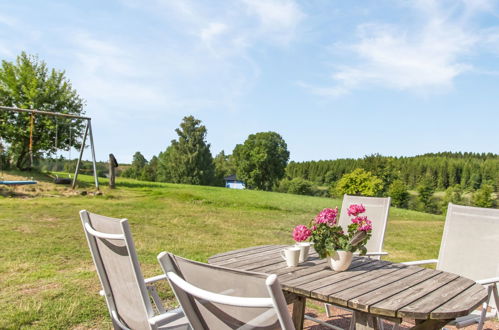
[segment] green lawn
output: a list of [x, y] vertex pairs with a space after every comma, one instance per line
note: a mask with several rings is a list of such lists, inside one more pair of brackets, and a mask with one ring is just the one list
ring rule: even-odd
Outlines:
[[[340, 206], [340, 201], [332, 199], [263, 192], [231, 190], [222, 188], [139, 182], [119, 178], [119, 189], [112, 191], [104, 187], [102, 196], [64, 196], [51, 192], [51, 197], [21, 198], [0, 198], [0, 232], [1, 242], [0, 265], [0, 328], [36, 327], [41, 328], [104, 328], [110, 325], [104, 300], [98, 294], [100, 287], [81, 226], [78, 211], [84, 209], [114, 217], [125, 217], [129, 219], [145, 277], [160, 274], [160, 268], [156, 260], [157, 253], [165, 250], [189, 258], [206, 261], [209, 256], [224, 251], [261, 244], [292, 244], [291, 231], [295, 224], [307, 224], [314, 215], [324, 207]], [[390, 254], [387, 259], [397, 261], [436, 258], [445, 217], [392, 208], [384, 247]], [[168, 305], [175, 304], [172, 293], [163, 285], [162, 295]], [[92, 177], [81, 176], [86, 183], [92, 182]]]

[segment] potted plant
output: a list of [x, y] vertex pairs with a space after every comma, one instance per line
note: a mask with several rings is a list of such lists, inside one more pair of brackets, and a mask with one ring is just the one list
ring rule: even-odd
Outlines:
[[314, 248], [321, 258], [327, 258], [331, 268], [336, 271], [342, 271], [348, 269], [351, 263], [354, 252], [360, 251], [360, 255], [365, 255], [367, 251], [365, 245], [371, 236], [372, 224], [369, 219], [361, 214], [365, 212], [365, 207], [361, 204], [351, 204], [347, 210], [348, 215], [352, 217], [351, 223], [345, 231], [342, 227], [338, 225], [338, 208], [333, 209], [329, 208], [324, 209], [313, 219], [308, 227], [301, 225], [297, 226], [293, 231], [293, 236], [301, 241], [308, 239], [313, 243]]

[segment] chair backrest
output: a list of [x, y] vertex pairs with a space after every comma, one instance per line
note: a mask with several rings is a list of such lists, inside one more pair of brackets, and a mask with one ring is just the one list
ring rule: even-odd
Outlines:
[[343, 200], [340, 215], [339, 223], [345, 230], [351, 223], [351, 218], [347, 212], [348, 207], [353, 204], [362, 204], [366, 209], [365, 215], [372, 221], [372, 228], [371, 237], [366, 245], [367, 251], [370, 252], [382, 252], [384, 238], [388, 217], [391, 200], [390, 197], [385, 198], [375, 197], [354, 196], [345, 194]]
[[456, 205], [449, 202], [447, 213], [439, 254], [437, 269], [451, 272], [476, 280], [499, 277], [499, 209], [482, 208]]
[[135, 329], [150, 329], [148, 318], [154, 316], [148, 293], [138, 261], [127, 219], [119, 219], [107, 217], [82, 210], [80, 215], [89, 246], [105, 295], [109, 311], [115, 327]]
[[189, 322], [194, 329], [279, 329], [292, 330], [294, 327], [288, 311], [284, 295], [275, 275], [247, 272], [201, 263], [186, 259], [163, 252], [157, 257], [167, 276], [171, 286]]

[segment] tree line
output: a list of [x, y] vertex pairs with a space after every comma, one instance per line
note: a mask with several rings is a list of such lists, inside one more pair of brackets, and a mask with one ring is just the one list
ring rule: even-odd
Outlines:
[[224, 177], [234, 174], [251, 189], [272, 190], [285, 175], [285, 169], [289, 159], [289, 152], [283, 138], [277, 132], [261, 132], [249, 135], [243, 143], [236, 145], [231, 155], [226, 155], [224, 151], [213, 157], [210, 150], [210, 144], [206, 141], [207, 129], [200, 121], [192, 116], [185, 116], [176, 131], [178, 138], [171, 141], [170, 145], [156, 156], [152, 157], [149, 161], [138, 151], [133, 155], [133, 159], [130, 167], [123, 171], [122, 176], [141, 180], [202, 185], [225, 186]]
[[478, 189], [484, 184], [492, 185], [496, 192], [499, 187], [499, 155], [490, 153], [460, 153], [444, 152], [442, 153], [432, 153], [411, 157], [394, 157], [382, 156], [377, 154], [358, 159], [344, 159], [298, 162], [290, 162], [287, 167], [286, 174], [289, 178], [302, 178], [321, 185], [330, 185], [336, 182], [346, 173], [350, 173], [357, 168], [361, 168], [372, 173], [383, 181], [383, 189], [384, 193], [392, 182], [397, 179], [401, 180], [411, 189], [415, 189], [426, 177], [434, 183], [436, 190], [443, 190], [459, 184], [463, 189]]
[[[391, 196], [393, 206], [412, 209], [432, 213], [444, 213], [449, 202], [462, 205], [472, 205], [482, 207], [497, 207], [497, 193], [499, 186], [499, 155], [488, 153], [457, 153], [445, 152], [408, 157], [388, 157], [377, 154], [358, 159], [342, 159], [326, 161], [290, 162], [287, 167], [286, 172], [288, 182], [310, 187], [325, 186], [328, 195], [340, 197], [344, 194], [371, 196]], [[445, 191], [440, 198], [436, 198], [435, 191]]]

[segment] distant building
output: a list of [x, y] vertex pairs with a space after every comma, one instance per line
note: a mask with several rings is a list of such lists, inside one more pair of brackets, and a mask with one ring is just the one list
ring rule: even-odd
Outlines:
[[223, 178], [225, 181], [225, 187], [233, 189], [245, 189], [245, 185], [244, 182], [237, 180], [237, 178], [235, 174]]

